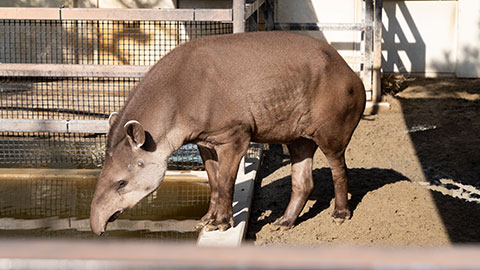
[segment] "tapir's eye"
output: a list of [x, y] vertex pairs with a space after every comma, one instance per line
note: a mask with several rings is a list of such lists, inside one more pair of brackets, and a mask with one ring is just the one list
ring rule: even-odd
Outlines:
[[117, 182], [117, 188], [120, 189], [124, 188], [128, 183], [126, 180], [121, 180]]
[[139, 160], [137, 162], [137, 166], [143, 168], [144, 166], [144, 165], [143, 161]]

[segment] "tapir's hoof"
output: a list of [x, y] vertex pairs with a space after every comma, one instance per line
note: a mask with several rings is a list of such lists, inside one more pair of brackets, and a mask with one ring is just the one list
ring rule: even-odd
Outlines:
[[209, 224], [205, 226], [205, 231], [209, 232], [212, 231], [218, 230], [223, 232], [227, 230], [231, 226], [228, 224], [221, 224], [217, 225], [211, 224]]
[[208, 220], [203, 220], [196, 224], [195, 227], [196, 231], [200, 231], [201, 230], [205, 227], [210, 224], [215, 220], [213, 219], [206, 219]]
[[294, 222], [291, 221], [282, 216], [279, 220], [274, 223], [273, 226], [277, 227], [276, 230], [283, 230], [281, 231], [287, 230], [293, 227], [294, 226]]
[[213, 231], [218, 230], [222, 232], [223, 232], [234, 226], [233, 219], [232, 220], [231, 218], [229, 223], [220, 223], [212, 222], [206, 225], [205, 227], [205, 231], [210, 232], [208, 231]]
[[349, 220], [351, 216], [351, 212], [349, 210], [339, 211], [335, 209], [333, 213], [332, 212], [333, 222], [336, 223], [338, 225], [342, 224], [346, 221], [344, 220]]

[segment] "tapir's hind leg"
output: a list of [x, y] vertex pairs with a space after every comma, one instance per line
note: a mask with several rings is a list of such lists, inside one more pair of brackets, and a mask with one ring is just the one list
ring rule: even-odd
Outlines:
[[301, 138], [288, 145], [289, 152], [290, 152], [292, 167], [292, 189], [290, 201], [284, 214], [276, 223], [276, 225], [291, 227], [294, 223], [305, 204], [314, 186], [312, 174], [312, 159], [317, 147], [316, 143], [311, 140], [303, 138]]
[[342, 152], [334, 153], [324, 153], [329, 163], [331, 168], [334, 187], [335, 199], [335, 204], [334, 211], [332, 214], [333, 218], [343, 219], [341, 220], [350, 218], [350, 212], [348, 206], [348, 185], [346, 167], [344, 155], [344, 149]]
[[324, 131], [323, 136], [317, 137], [316, 141], [327, 159], [331, 169], [334, 187], [335, 201], [334, 211], [332, 215], [335, 218], [342, 219], [346, 219], [350, 218], [350, 212], [348, 206], [348, 192], [347, 169], [344, 154], [354, 129], [344, 129], [343, 132], [332, 128]]

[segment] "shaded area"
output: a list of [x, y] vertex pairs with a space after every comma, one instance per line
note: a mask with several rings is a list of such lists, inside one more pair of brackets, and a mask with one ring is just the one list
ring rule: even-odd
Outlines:
[[452, 243], [473, 244], [480, 244], [480, 232], [479, 228], [480, 218], [480, 204], [476, 202], [466, 202], [465, 200], [446, 196], [438, 192], [431, 192], [433, 198], [436, 204], [439, 213]]
[[[268, 150], [264, 152], [264, 159], [259, 173], [259, 177], [256, 183], [252, 213], [249, 223], [249, 228], [248, 237], [255, 239], [255, 235], [264, 226], [273, 222], [282, 216], [289, 202], [291, 191], [291, 176], [283, 177], [263, 186], [262, 185], [262, 180], [276, 170], [291, 162], [287, 155], [283, 153], [281, 146], [277, 145], [270, 145]], [[355, 214], [355, 210], [362, 199], [368, 192], [379, 189], [384, 185], [407, 179], [405, 176], [393, 170], [376, 168], [368, 169], [356, 168], [348, 169], [349, 183], [349, 192], [351, 195], [349, 202], [353, 217]], [[329, 208], [334, 195], [332, 178], [330, 168], [313, 169], [313, 175], [315, 188], [309, 198], [310, 201], [314, 201], [307, 212], [303, 213], [296, 221], [296, 225], [300, 224], [316, 216], [321, 212]], [[290, 166], [282, 168], [290, 171]], [[269, 216], [264, 216], [267, 210]]]
[[441, 178], [452, 179], [463, 184], [468, 184], [479, 188], [480, 162], [480, 123], [478, 119], [480, 111], [480, 100], [474, 101], [469, 101], [461, 99], [399, 99], [402, 105], [406, 123], [410, 131], [410, 136], [415, 148], [427, 181], [433, 183]]
[[418, 78], [409, 84], [405, 90], [397, 95], [409, 133], [426, 181], [434, 187], [442, 186], [442, 192], [462, 199], [445, 196], [437, 192], [432, 192], [432, 196], [452, 242], [457, 243], [480, 243], [480, 232], [477, 228], [480, 210], [479, 198], [480, 178], [480, 122], [478, 118], [480, 114], [480, 79], [426, 79]]
[[425, 79], [417, 78], [404, 81], [403, 89], [393, 97], [389, 97], [392, 108], [379, 114], [366, 117], [362, 120], [353, 137], [346, 155], [349, 172], [350, 204], [354, 212], [351, 220], [339, 226], [333, 226], [331, 217], [333, 192], [330, 170], [322, 154], [317, 152], [314, 162], [315, 189], [295, 227], [286, 231], [270, 231], [275, 229], [271, 224], [284, 213], [291, 193], [289, 158], [279, 145], [271, 145], [265, 156], [256, 186], [248, 236], [258, 244], [311, 244], [315, 245], [336, 244], [433, 246], [460, 243], [480, 243], [479, 217], [480, 209], [480, 120], [480, 79]]
[[[417, 27], [411, 14], [404, 1], [397, 1], [394, 3], [385, 3], [384, 8], [384, 15], [388, 20], [388, 24], [383, 26], [382, 33], [383, 42], [382, 45], [382, 50], [387, 52], [382, 59], [382, 63], [381, 65], [383, 69], [395, 71], [403, 73], [416, 72], [425, 72], [426, 64], [426, 46]], [[404, 18], [410, 32], [414, 39], [414, 42], [409, 42], [407, 35], [402, 28], [398, 18], [400, 15]], [[404, 63], [400, 55], [405, 55], [408, 59], [408, 63]]]

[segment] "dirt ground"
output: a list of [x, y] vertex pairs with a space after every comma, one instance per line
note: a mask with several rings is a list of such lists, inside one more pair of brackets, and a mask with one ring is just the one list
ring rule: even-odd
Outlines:
[[386, 97], [391, 107], [373, 115], [365, 115], [355, 132], [346, 154], [349, 178], [350, 207], [352, 211], [352, 218], [341, 224], [334, 223], [331, 214], [333, 210], [333, 188], [330, 171], [323, 155], [320, 150], [315, 154], [313, 174], [316, 187], [295, 226], [288, 230], [281, 230], [272, 225], [283, 213], [288, 203], [291, 186], [289, 156], [283, 153], [281, 145], [270, 145], [265, 154], [256, 184], [247, 239], [257, 245], [269, 245], [282, 244], [295, 245], [440, 246], [456, 244], [480, 243], [480, 79], [407, 79], [391, 77], [384, 80], [384, 88], [393, 94]]

